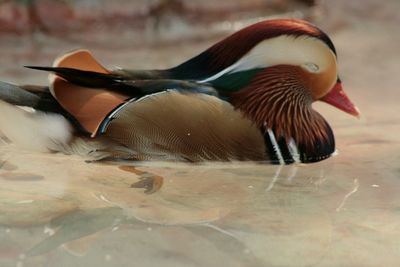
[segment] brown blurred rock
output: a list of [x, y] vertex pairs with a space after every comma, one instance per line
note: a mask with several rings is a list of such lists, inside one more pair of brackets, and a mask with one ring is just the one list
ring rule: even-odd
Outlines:
[[32, 0], [19, 3], [15, 1], [6, 1], [0, 2], [0, 32], [31, 33], [35, 31], [48, 32], [48, 33], [53, 31], [66, 29], [74, 18], [74, 12], [65, 1], [39, 0]]
[[42, 0], [28, 0], [24, 1], [2, 0], [0, 4], [0, 32], [23, 33], [31, 33], [37, 31], [55, 34], [76, 30], [85, 31], [108, 28], [126, 28], [137, 31], [145, 31], [148, 20], [152, 20], [153, 29], [159, 29], [162, 24], [167, 24], [177, 18], [191, 25], [197, 25], [227, 21], [235, 21], [239, 19], [245, 19], [293, 11], [315, 4], [313, 0], [239, 0], [218, 2], [209, 0], [196, 0], [190, 1], [186, 0], [161, 0], [156, 3], [142, 0], [132, 1], [123, 0], [107, 1], [90, 1]]

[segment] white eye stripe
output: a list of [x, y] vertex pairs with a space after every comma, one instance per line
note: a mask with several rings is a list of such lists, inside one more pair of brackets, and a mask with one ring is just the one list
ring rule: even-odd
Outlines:
[[212, 76], [203, 80], [197, 82], [202, 83], [204, 83], [215, 80], [219, 78], [225, 74], [233, 72], [235, 72], [235, 69], [238, 68], [240, 62], [236, 62], [236, 63], [226, 68]]
[[267, 39], [259, 43], [244, 55], [236, 62], [217, 73], [198, 82], [202, 83], [209, 82], [219, 78], [225, 74], [238, 72], [258, 68], [264, 68], [276, 65], [285, 64], [297, 66], [301, 66], [310, 72], [315, 73], [323, 72], [323, 71], [336, 62], [336, 57], [327, 45], [320, 40], [309, 36], [294, 38], [296, 37], [285, 35], [268, 39]]

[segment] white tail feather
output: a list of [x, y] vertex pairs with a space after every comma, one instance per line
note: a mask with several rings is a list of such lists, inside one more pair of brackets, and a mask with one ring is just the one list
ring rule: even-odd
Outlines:
[[72, 134], [73, 130], [72, 126], [62, 115], [51, 113], [46, 113], [38, 111], [29, 112], [19, 107], [11, 105], [3, 101], [0, 101], [0, 132], [14, 143], [21, 147], [32, 150], [45, 152], [52, 151], [59, 151], [59, 148], [67, 145], [71, 141], [73, 136]]

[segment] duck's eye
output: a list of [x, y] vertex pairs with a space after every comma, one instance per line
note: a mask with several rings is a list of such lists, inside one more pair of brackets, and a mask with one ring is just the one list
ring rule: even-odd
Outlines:
[[314, 73], [318, 72], [319, 68], [319, 66], [314, 63], [308, 62], [309, 63], [305, 63], [302, 65], [304, 69], [305, 68], [308, 71]]

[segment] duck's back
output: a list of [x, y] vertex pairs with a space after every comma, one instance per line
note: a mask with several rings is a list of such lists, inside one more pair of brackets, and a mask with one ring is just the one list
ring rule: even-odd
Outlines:
[[199, 94], [184, 94], [173, 91], [168, 91], [139, 99], [134, 102], [126, 103], [115, 112], [104, 130], [104, 135], [116, 142], [124, 145], [137, 153], [136, 158], [142, 160], [185, 160], [189, 161], [218, 160], [226, 161], [231, 160], [267, 160], [263, 136], [258, 128], [238, 111], [234, 110], [230, 104], [215, 97]]

